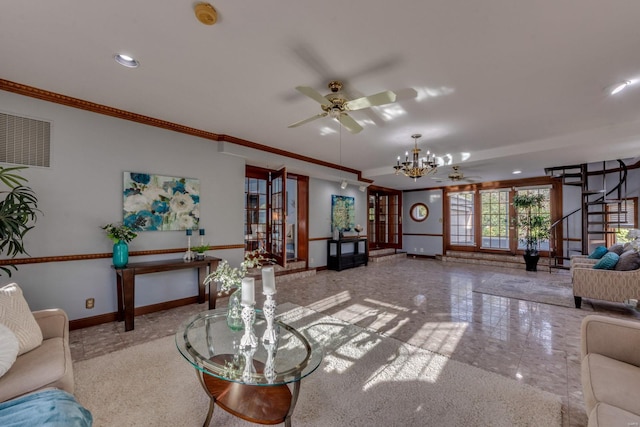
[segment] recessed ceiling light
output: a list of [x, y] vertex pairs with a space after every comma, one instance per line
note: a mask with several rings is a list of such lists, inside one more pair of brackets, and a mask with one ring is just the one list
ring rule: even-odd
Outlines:
[[627, 81], [620, 82], [612, 85], [607, 88], [607, 93], [608, 91], [609, 95], [614, 95], [619, 93], [628, 87], [632, 82], [629, 80], [625, 80]]
[[520, 170], [515, 170], [511, 173], [513, 174], [517, 174], [515, 175], [520, 174], [523, 172]]
[[136, 68], [139, 66], [139, 62], [135, 59], [134, 58], [124, 54], [116, 54], [114, 57], [115, 61], [124, 66], [130, 68]]

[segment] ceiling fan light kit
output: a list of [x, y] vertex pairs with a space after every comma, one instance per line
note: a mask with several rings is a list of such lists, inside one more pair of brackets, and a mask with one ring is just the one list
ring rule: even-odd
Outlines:
[[319, 103], [323, 112], [309, 118], [293, 123], [287, 127], [292, 128], [297, 127], [317, 119], [328, 116], [335, 119], [352, 134], [356, 134], [363, 130], [362, 126], [355, 120], [346, 113], [350, 111], [354, 111], [395, 102], [397, 97], [395, 93], [390, 91], [386, 91], [352, 100], [348, 100], [346, 96], [342, 91], [343, 86], [342, 82], [336, 80], [328, 82], [328, 87], [331, 92], [324, 96], [311, 87], [303, 86], [296, 87], [297, 91]]
[[410, 161], [409, 156], [409, 152], [405, 153], [405, 161], [401, 163], [399, 155], [397, 159], [397, 164], [393, 166], [396, 175], [402, 174], [416, 181], [418, 178], [435, 173], [437, 169], [437, 164], [435, 154], [431, 154], [428, 150], [426, 158], [420, 158], [420, 150], [417, 145], [417, 140], [423, 135], [419, 134], [414, 134], [411, 136], [414, 140], [414, 147], [412, 150], [412, 157]]

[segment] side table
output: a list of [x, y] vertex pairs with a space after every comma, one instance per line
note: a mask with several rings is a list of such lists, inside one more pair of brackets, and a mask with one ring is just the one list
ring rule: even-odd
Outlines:
[[[292, 415], [296, 405], [302, 379], [313, 372], [319, 366], [323, 356], [322, 347], [310, 341], [296, 329], [276, 319], [274, 324], [278, 333], [277, 344], [265, 344], [260, 342], [257, 348], [246, 347], [242, 348], [239, 344], [244, 331], [233, 331], [226, 324], [226, 309], [217, 309], [196, 314], [183, 323], [176, 334], [176, 345], [183, 357], [194, 367], [203, 388], [211, 399], [204, 426], [209, 425], [216, 404], [226, 411], [246, 421], [269, 425], [282, 423], [290, 427]], [[254, 333], [261, 338], [267, 323], [261, 311], [257, 310]]]

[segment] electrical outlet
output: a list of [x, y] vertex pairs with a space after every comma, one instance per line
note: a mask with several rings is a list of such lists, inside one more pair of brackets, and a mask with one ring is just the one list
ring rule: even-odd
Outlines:
[[87, 298], [86, 301], [85, 305], [86, 309], [93, 309], [95, 304], [95, 299], [93, 298]]
[[420, 248], [420, 253], [424, 253], [424, 248]]

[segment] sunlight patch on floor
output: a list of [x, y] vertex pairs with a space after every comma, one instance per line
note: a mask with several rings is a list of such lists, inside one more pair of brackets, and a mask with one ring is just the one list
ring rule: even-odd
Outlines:
[[407, 342], [416, 343], [446, 356], [453, 352], [464, 335], [469, 325], [468, 322], [426, 322]]
[[350, 291], [343, 291], [336, 294], [326, 298], [320, 300], [314, 303], [308, 305], [309, 308], [315, 311], [321, 312], [326, 311], [331, 308], [339, 305], [351, 299]]

